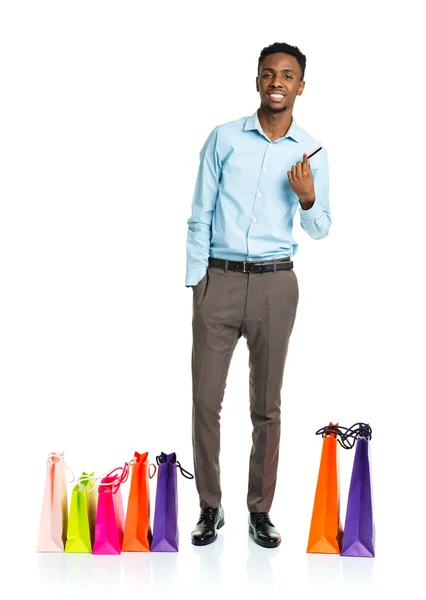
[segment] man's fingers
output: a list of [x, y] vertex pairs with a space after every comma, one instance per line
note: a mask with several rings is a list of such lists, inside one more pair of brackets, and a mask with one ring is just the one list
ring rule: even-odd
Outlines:
[[[308, 158], [308, 157], [307, 153], [304, 153], [304, 171], [307, 174], [311, 173], [310, 162]], [[306, 172], [305, 170], [306, 168]]]
[[299, 161], [294, 165], [292, 166], [291, 171], [287, 172], [290, 181], [300, 179], [307, 176], [311, 174], [311, 170], [309, 161], [307, 153], [303, 153], [303, 162]]
[[309, 161], [308, 155], [307, 152], [305, 152], [303, 162], [304, 165], [306, 165], [306, 173], [307, 175], [311, 173], [312, 173], [311, 168], [311, 164]]
[[305, 153], [303, 154], [302, 171], [303, 177], [305, 177], [307, 176], [309, 172], [308, 165], [307, 154]]

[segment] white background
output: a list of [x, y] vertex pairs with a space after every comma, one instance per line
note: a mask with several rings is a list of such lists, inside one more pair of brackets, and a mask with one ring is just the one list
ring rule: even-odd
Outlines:
[[[359, 2], [163, 2], [155, 6], [143, 2], [7, 1], [0, 5], [1, 112], [1, 203], [0, 236], [1, 334], [2, 587], [13, 584], [13, 597], [87, 597], [216, 596], [238, 587], [246, 595], [276, 594], [298, 598], [344, 593], [376, 598], [418, 586], [424, 561], [423, 426], [420, 415], [424, 399], [424, 174], [424, 109], [420, 88], [424, 59], [417, 3]], [[222, 415], [222, 484], [226, 523], [215, 545], [199, 549], [190, 545], [190, 532], [199, 515], [195, 483], [179, 477], [179, 554], [124, 554], [118, 557], [35, 555], [47, 452], [63, 450], [77, 475], [82, 469], [101, 473], [130, 459], [135, 451], [176, 452], [183, 466], [192, 472], [191, 397], [192, 291], [184, 286], [186, 233], [200, 150], [214, 126], [251, 114], [260, 106], [255, 84], [258, 57], [262, 48], [276, 41], [297, 45], [307, 57], [305, 93], [296, 100], [294, 115], [299, 125], [328, 147], [332, 228], [326, 240], [312, 241], [296, 222], [293, 234], [301, 246], [294, 262], [300, 288], [300, 302], [286, 366], [282, 397], [282, 438], [278, 482], [271, 517], [284, 538], [278, 550], [261, 549], [248, 539], [246, 497], [251, 431], [248, 408], [248, 350], [242, 338], [231, 362]], [[332, 420], [348, 426], [360, 420], [371, 423], [376, 550], [374, 560], [305, 555], [321, 447], [315, 431]], [[342, 515], [343, 523], [353, 454], [340, 453]]]

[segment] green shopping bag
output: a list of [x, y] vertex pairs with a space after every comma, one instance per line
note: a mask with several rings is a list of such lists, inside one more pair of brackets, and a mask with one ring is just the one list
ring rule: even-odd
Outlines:
[[65, 552], [74, 553], [91, 553], [93, 545], [97, 503], [97, 490], [93, 483], [96, 479], [94, 473], [88, 474], [83, 472], [72, 491], [67, 532], [67, 539], [65, 547]]

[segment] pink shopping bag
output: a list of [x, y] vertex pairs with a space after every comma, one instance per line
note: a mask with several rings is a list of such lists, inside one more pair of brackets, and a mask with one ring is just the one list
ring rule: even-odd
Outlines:
[[127, 480], [129, 472], [129, 467], [127, 462], [123, 467], [118, 467], [107, 474], [101, 481], [98, 488], [98, 498], [95, 528], [95, 539], [92, 554], [121, 554], [125, 521], [124, 510], [120, 486]]
[[64, 460], [64, 453], [51, 452], [48, 457], [44, 493], [40, 521], [37, 548], [37, 552], [63, 552], [66, 540], [66, 536], [68, 515], [68, 508], [66, 470], [67, 467]]

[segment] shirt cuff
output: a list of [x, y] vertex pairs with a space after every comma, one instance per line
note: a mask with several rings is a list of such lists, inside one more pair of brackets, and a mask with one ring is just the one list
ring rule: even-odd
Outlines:
[[300, 217], [302, 221], [303, 220], [307, 222], [311, 222], [318, 218], [320, 218], [323, 214], [323, 210], [318, 201], [319, 200], [315, 200], [314, 204], [308, 209], [304, 210], [299, 202]]
[[185, 286], [188, 287], [197, 285], [199, 281], [203, 278], [207, 270], [207, 266], [199, 266], [195, 267], [187, 267], [186, 276]]

